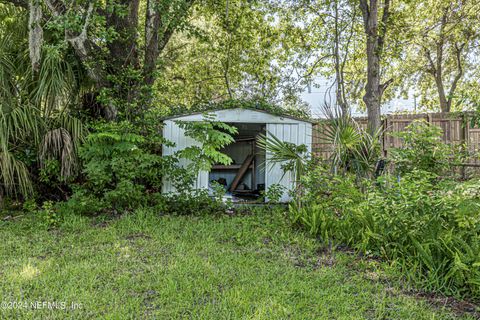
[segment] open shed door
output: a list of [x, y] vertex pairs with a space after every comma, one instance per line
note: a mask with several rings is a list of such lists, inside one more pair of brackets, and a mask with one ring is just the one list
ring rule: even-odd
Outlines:
[[[298, 145], [305, 144], [307, 147], [309, 153], [311, 150], [311, 145], [312, 125], [309, 123], [304, 123], [300, 122], [293, 124], [267, 124], [266, 128], [267, 130], [267, 137], [271, 137], [273, 135], [277, 138], [282, 141], [293, 143]], [[273, 164], [268, 160], [271, 158], [271, 154], [267, 153], [266, 158], [266, 178], [265, 185], [267, 191], [271, 185], [278, 184], [284, 186], [286, 190], [280, 200], [282, 202], [287, 202], [291, 200], [289, 192], [293, 190], [296, 182], [293, 179], [293, 174], [290, 172], [284, 173], [280, 163]]]

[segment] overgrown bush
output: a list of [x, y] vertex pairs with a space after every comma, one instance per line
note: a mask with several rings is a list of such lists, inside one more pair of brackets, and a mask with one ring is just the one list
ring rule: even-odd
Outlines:
[[332, 241], [338, 244], [346, 244], [368, 255], [381, 257], [389, 261], [401, 271], [407, 279], [423, 289], [439, 291], [451, 295], [474, 298], [480, 298], [480, 206], [479, 181], [460, 184], [449, 181], [439, 181], [435, 174], [427, 171], [414, 170], [410, 173], [405, 173], [400, 180], [392, 176], [380, 177], [376, 185], [367, 186], [363, 195], [355, 185], [353, 179], [348, 177], [333, 177], [321, 171], [309, 177], [308, 190], [301, 206], [291, 205], [290, 211], [293, 221], [302, 225], [312, 234], [319, 237], [325, 242]]
[[294, 224], [302, 224], [311, 235], [319, 236], [325, 243], [337, 238], [342, 240], [348, 236], [343, 236], [346, 232], [345, 228], [352, 228], [355, 226], [349, 226], [345, 223], [359, 204], [363, 201], [364, 197], [355, 183], [356, 177], [352, 174], [348, 174], [344, 176], [334, 175], [328, 168], [321, 166], [315, 166], [309, 170], [309, 174], [304, 176], [301, 181], [303, 194], [301, 201], [290, 204], [289, 208], [290, 212], [290, 216]]
[[367, 201], [362, 204], [354, 220], [360, 227], [355, 239], [356, 246], [364, 251], [368, 251], [392, 261], [402, 270], [406, 277], [426, 289], [439, 290], [447, 294], [480, 297], [480, 215], [479, 210], [480, 198], [466, 197], [461, 187], [451, 189], [451, 185], [447, 181], [437, 186], [435, 174], [423, 171], [415, 171], [405, 175], [400, 182], [393, 179], [383, 179], [382, 186], [369, 193]]
[[180, 177], [184, 171], [175, 165], [177, 160], [172, 157], [164, 157], [152, 152], [145, 146], [148, 142], [144, 136], [137, 134], [131, 124], [124, 122], [117, 124], [113, 123], [97, 125], [96, 130], [87, 137], [86, 142], [80, 149], [80, 156], [84, 165], [83, 173], [84, 177], [80, 184], [74, 187], [75, 191], [69, 202], [70, 210], [77, 210], [81, 213], [94, 213], [106, 208], [117, 210], [129, 210], [146, 204], [145, 192], [156, 192], [161, 189], [162, 177], [167, 173], [171, 175], [178, 173]]
[[421, 170], [433, 173], [439, 175], [444, 175], [451, 169], [452, 165], [460, 159], [460, 154], [459, 150], [455, 150], [455, 146], [444, 143], [442, 139], [443, 133], [442, 129], [435, 125], [430, 124], [423, 120], [413, 122], [407, 127], [405, 131], [393, 133], [392, 135], [399, 138], [403, 141], [403, 147], [390, 149], [390, 156], [395, 166], [395, 170], [401, 175], [411, 172], [413, 170]]
[[[182, 124], [188, 135], [201, 142], [205, 148], [194, 147], [183, 150], [171, 156], [161, 156], [158, 146], [171, 143], [160, 138], [155, 132], [143, 135], [129, 122], [97, 124], [81, 147], [79, 152], [83, 165], [83, 179], [73, 187], [74, 191], [68, 202], [59, 206], [62, 211], [83, 214], [96, 214], [104, 212], [112, 213], [129, 211], [142, 206], [153, 206], [164, 212], [175, 214], [192, 214], [196, 213], [225, 211], [218, 199], [211, 199], [207, 192], [193, 190], [194, 181], [199, 170], [207, 168], [217, 161], [227, 161], [218, 150], [233, 140], [228, 132], [233, 133], [234, 127], [207, 120], [203, 122]], [[178, 193], [177, 195], [160, 195], [163, 178], [168, 178]], [[178, 166], [178, 158], [190, 159], [192, 164], [185, 167]]]

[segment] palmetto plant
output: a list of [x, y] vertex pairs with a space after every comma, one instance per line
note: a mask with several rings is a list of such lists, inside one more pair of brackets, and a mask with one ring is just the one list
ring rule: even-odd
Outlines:
[[371, 177], [375, 170], [375, 166], [381, 155], [381, 150], [380, 139], [382, 135], [382, 129], [377, 130], [374, 134], [370, 134], [364, 129], [348, 114], [343, 113], [340, 109], [335, 108], [325, 105], [323, 110], [328, 120], [321, 127], [323, 130], [320, 134], [332, 147], [332, 154], [330, 159], [332, 164], [332, 169], [337, 172], [345, 172], [350, 171], [361, 177]]
[[284, 176], [287, 172], [291, 172], [293, 176], [293, 181], [295, 181], [297, 188], [301, 178], [306, 170], [308, 151], [306, 145], [297, 145], [293, 143], [283, 141], [279, 139], [273, 134], [269, 133], [268, 136], [262, 134], [257, 138], [257, 145], [269, 155], [268, 160], [272, 165], [279, 164], [284, 172]]
[[75, 62], [68, 59], [68, 52], [62, 48], [44, 47], [38, 73], [33, 72], [28, 51], [28, 27], [26, 13], [9, 6], [0, 4], [0, 195], [5, 194], [13, 196], [21, 195], [25, 197], [33, 193], [32, 169], [43, 165], [47, 159], [55, 159], [59, 161], [63, 178], [71, 176], [77, 168], [76, 151], [85, 134], [85, 129], [79, 120], [69, 115], [68, 106], [77, 98], [82, 85], [78, 80], [81, 71], [77, 71]]

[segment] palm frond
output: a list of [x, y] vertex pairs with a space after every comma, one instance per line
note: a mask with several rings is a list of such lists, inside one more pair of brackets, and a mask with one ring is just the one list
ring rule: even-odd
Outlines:
[[284, 175], [288, 172], [292, 172], [294, 181], [298, 182], [305, 171], [307, 152], [307, 147], [304, 145], [297, 145], [293, 143], [283, 141], [279, 139], [274, 135], [268, 131], [268, 136], [263, 134], [259, 135], [257, 139], [257, 145], [268, 154], [268, 162], [273, 166], [279, 163], [284, 171]]
[[324, 113], [327, 117], [326, 123], [321, 127], [323, 131], [320, 134], [326, 142], [332, 146], [332, 152], [330, 160], [332, 164], [332, 171], [340, 170], [344, 172], [349, 171], [353, 171], [360, 176], [368, 176], [372, 174], [376, 163], [380, 156], [380, 139], [382, 131], [380, 128], [374, 135], [370, 134], [364, 129], [348, 114], [343, 113], [339, 108], [334, 108], [324, 105]]
[[41, 106], [43, 113], [48, 116], [52, 111], [65, 107], [71, 98], [76, 83], [76, 79], [71, 64], [66, 61], [62, 53], [56, 47], [45, 47], [42, 54], [41, 66], [38, 78], [34, 86], [32, 93], [32, 101], [34, 101], [36, 105]]
[[33, 189], [28, 168], [23, 162], [17, 159], [8, 151], [2, 150], [0, 153], [0, 180], [1, 184], [5, 190], [8, 195], [16, 195], [21, 194], [25, 196], [31, 195], [33, 193]]
[[75, 147], [70, 133], [65, 128], [59, 128], [48, 131], [44, 136], [40, 147], [40, 153], [39, 157], [41, 166], [44, 167], [47, 159], [55, 158], [60, 161], [61, 171], [61, 176], [64, 178], [72, 176], [75, 172], [78, 162]]
[[13, 101], [16, 90], [14, 81], [15, 73], [15, 67], [13, 57], [11, 53], [7, 51], [7, 46], [6, 42], [9, 41], [8, 37], [0, 38], [0, 95], [1, 103], [4, 108], [10, 106]]

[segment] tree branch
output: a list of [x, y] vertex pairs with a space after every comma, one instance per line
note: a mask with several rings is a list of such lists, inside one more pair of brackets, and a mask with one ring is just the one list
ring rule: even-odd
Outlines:
[[427, 68], [427, 71], [435, 77], [436, 75], [436, 69], [435, 64], [431, 56], [430, 50], [429, 50], [426, 48], [424, 48], [425, 52], [425, 54], [427, 58], [430, 68]]
[[364, 24], [365, 30], [369, 29], [368, 28], [368, 22], [370, 14], [369, 6], [367, 2], [367, 0], [360, 0], [360, 10], [361, 8]]
[[[158, 0], [148, 0], [147, 5], [147, 16], [145, 24], [145, 45], [144, 68], [143, 72], [145, 84], [150, 85], [154, 84], [155, 78], [154, 73], [156, 69], [158, 57], [160, 53], [166, 46], [178, 26], [179, 22], [188, 11], [193, 4], [195, 0], [185, 0], [184, 6], [184, 10], [182, 10], [166, 25], [162, 26], [161, 12]], [[160, 36], [160, 30], [163, 31]]]
[[382, 95], [383, 93], [392, 82], [393, 84], [394, 79], [392, 78], [391, 78], [385, 82], [384, 83], [380, 85], [380, 91]]
[[[96, 83], [97, 87], [105, 86], [106, 80], [102, 66], [96, 54], [102, 50], [87, 38], [87, 33], [94, 7], [94, 3], [90, 2], [88, 6], [82, 31], [77, 35], [70, 30], [66, 29], [65, 32], [65, 38], [73, 48], [76, 54], [85, 67], [90, 78]], [[45, 0], [46, 3], [53, 16], [57, 17], [66, 12], [66, 8], [62, 2], [57, 0]]]
[[378, 41], [378, 49], [380, 53], [383, 51], [383, 48], [387, 31], [387, 26], [390, 13], [390, 0], [385, 0], [382, 17], [380, 26], [379, 30]]
[[461, 54], [465, 46], [465, 42], [460, 46], [457, 45], [459, 44], [455, 44], [456, 57], [457, 67], [458, 71], [453, 81], [449, 92], [448, 99], [448, 105], [451, 106], [452, 99], [456, 89], [459, 81], [463, 75], [463, 69], [461, 61]]

